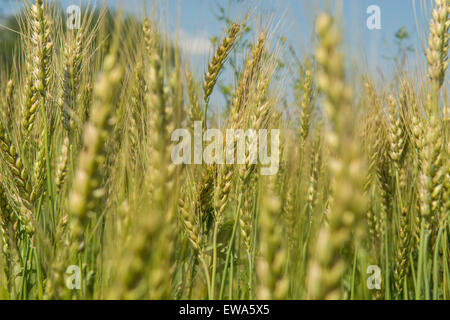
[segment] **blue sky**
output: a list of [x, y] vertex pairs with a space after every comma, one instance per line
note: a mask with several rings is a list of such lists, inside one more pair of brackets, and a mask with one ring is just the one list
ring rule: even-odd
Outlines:
[[[396, 50], [394, 33], [404, 25], [412, 37], [408, 42], [421, 53], [421, 46], [424, 42], [423, 37], [418, 31], [414, 10], [414, 3], [417, 10], [417, 16], [420, 29], [423, 23], [427, 21], [430, 4], [430, 0], [345, 0], [339, 1], [313, 0], [179, 0], [54, 0], [60, 2], [62, 6], [66, 7], [71, 4], [104, 3], [122, 8], [139, 16], [144, 16], [144, 5], [149, 8], [156, 3], [161, 3], [167, 18], [164, 22], [170, 32], [174, 32], [178, 23], [187, 47], [195, 55], [205, 55], [209, 50], [209, 38], [221, 34], [225, 25], [219, 23], [211, 12], [218, 12], [218, 3], [229, 9], [231, 16], [241, 13], [250, 8], [260, 19], [263, 24], [269, 21], [282, 21], [277, 31], [287, 37], [289, 43], [304, 53], [311, 52], [311, 28], [317, 12], [326, 8], [327, 3], [343, 3], [343, 20], [345, 28], [346, 41], [349, 45], [348, 49], [353, 51], [358, 57], [362, 57], [372, 65], [378, 65], [383, 62], [382, 56], [395, 54]], [[374, 4], [381, 8], [381, 30], [369, 31], [366, 26], [367, 13], [365, 8]], [[0, 0], [0, 7], [4, 13], [12, 13], [18, 6], [21, 0]]]
[[[374, 72], [375, 76], [392, 77], [393, 59], [396, 54], [395, 32], [404, 25], [411, 37], [405, 42], [414, 49], [409, 55], [408, 61], [412, 62], [419, 61], [424, 67], [423, 48], [426, 38], [426, 30], [422, 27], [428, 25], [431, 0], [269, 0], [108, 0], [54, 0], [59, 2], [63, 8], [71, 4], [102, 3], [122, 8], [129, 12], [141, 17], [145, 14], [144, 6], [148, 9], [160, 3], [161, 17], [165, 17], [163, 24], [171, 34], [175, 34], [175, 30], [179, 31], [183, 40], [180, 45], [191, 57], [197, 72], [205, 72], [206, 62], [212, 51], [210, 37], [222, 35], [225, 25], [217, 21], [214, 13], [218, 12], [218, 3], [225, 7], [232, 17], [239, 16], [248, 9], [252, 11], [260, 25], [273, 25], [280, 21], [275, 34], [287, 37], [287, 44], [292, 46], [303, 56], [314, 51], [315, 44], [311, 42], [314, 19], [318, 12], [326, 9], [329, 4], [341, 4], [342, 18], [347, 54], [353, 66]], [[368, 16], [366, 10], [369, 5], [378, 5], [381, 10], [381, 30], [368, 30], [366, 23]], [[0, 0], [0, 10], [10, 13], [17, 9], [20, 0]]]

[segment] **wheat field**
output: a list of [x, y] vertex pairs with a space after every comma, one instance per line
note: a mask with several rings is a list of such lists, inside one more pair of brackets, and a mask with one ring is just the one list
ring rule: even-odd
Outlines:
[[[18, 21], [20, 36], [11, 68], [0, 67], [0, 299], [378, 299], [450, 299], [450, 178], [449, 83], [446, 75], [450, 18], [450, 0], [434, 0], [424, 53], [426, 66], [417, 61], [417, 70], [426, 69], [425, 73], [400, 69], [395, 78], [383, 83], [368, 72], [353, 78], [339, 17], [331, 12], [322, 12], [315, 18], [315, 43], [311, 55], [292, 67], [296, 74], [283, 80], [279, 75], [281, 53], [288, 50], [274, 35], [274, 24], [252, 29], [257, 13], [249, 12], [233, 19], [211, 52], [205, 74], [195, 72], [178, 44], [152, 16], [139, 21], [104, 9], [83, 8], [81, 29], [67, 30], [63, 13], [46, 0], [29, 1]], [[280, 130], [279, 167], [275, 175], [262, 175], [262, 163], [253, 163], [247, 150], [245, 164], [174, 164], [172, 132], [180, 127], [192, 133], [201, 122], [201, 133], [210, 128]], [[212, 98], [231, 56], [237, 64], [234, 85], [229, 94], [228, 107], [214, 113]], [[281, 87], [292, 86], [294, 106], [286, 109]], [[251, 39], [244, 54], [233, 55], [243, 38]]]

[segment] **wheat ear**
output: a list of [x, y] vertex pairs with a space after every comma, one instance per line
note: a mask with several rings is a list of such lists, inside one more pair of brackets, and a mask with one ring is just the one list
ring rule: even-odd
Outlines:
[[3, 153], [3, 157], [12, 176], [15, 184], [17, 187], [19, 192], [21, 205], [21, 209], [19, 213], [19, 220], [29, 234], [34, 234], [34, 227], [32, 223], [31, 200], [31, 194], [32, 188], [29, 179], [27, 171], [24, 166], [21, 156], [18, 154], [14, 145], [10, 139], [8, 134], [0, 123], [0, 147]]
[[64, 62], [63, 71], [62, 94], [62, 98], [59, 105], [63, 118], [63, 125], [68, 132], [74, 124], [72, 121], [72, 116], [76, 111], [76, 104], [79, 90], [81, 74], [82, 53], [83, 33], [79, 30], [76, 34], [74, 39], [70, 39], [68, 44], [64, 47]]
[[207, 110], [211, 94], [214, 88], [218, 78], [220, 72], [223, 66], [226, 61], [229, 54], [241, 29], [241, 25], [237, 24], [233, 24], [228, 31], [227, 36], [223, 40], [216, 50], [215, 54], [212, 59], [208, 66], [208, 70], [205, 75], [205, 79], [203, 84], [203, 88], [205, 107], [205, 111], [203, 115], [204, 119], [203, 125], [206, 126]]
[[283, 236], [281, 225], [277, 222], [281, 213], [281, 203], [279, 198], [275, 196], [272, 189], [269, 185], [265, 194], [261, 208], [260, 225], [260, 238], [266, 240], [260, 241], [260, 245], [261, 257], [258, 259], [256, 269], [258, 278], [257, 299], [277, 299], [281, 300], [286, 298], [288, 294], [289, 282], [285, 270], [285, 266], [287, 259], [287, 250], [282, 240]]
[[437, 221], [440, 214], [441, 197], [443, 186], [443, 160], [442, 133], [440, 120], [437, 115], [432, 114], [428, 124], [429, 130], [425, 135], [424, 140], [423, 159], [422, 170], [420, 178], [420, 211], [427, 231], [432, 231], [433, 223]]
[[[333, 196], [327, 216], [328, 224], [324, 224], [320, 229], [312, 260], [309, 269], [309, 281], [308, 286], [310, 298], [315, 299], [337, 299], [341, 298], [340, 284], [346, 268], [346, 258], [340, 254], [340, 250], [352, 244], [352, 236], [359, 240], [364, 232], [360, 223], [361, 217], [366, 211], [366, 199], [363, 192], [365, 166], [359, 153], [360, 148], [347, 128], [351, 125], [346, 122], [350, 111], [351, 91], [346, 85], [343, 58], [337, 49], [340, 39], [340, 34], [331, 17], [325, 13], [318, 17], [316, 25], [321, 41], [316, 53], [316, 59], [322, 67], [318, 76], [318, 86], [326, 95], [325, 108], [332, 127], [327, 133], [326, 140], [332, 152], [329, 167], [333, 186], [331, 191]], [[345, 142], [345, 152], [343, 146]]]
[[398, 233], [398, 241], [396, 251], [394, 270], [395, 287], [398, 295], [400, 296], [403, 290], [403, 283], [404, 279], [407, 274], [408, 266], [408, 256], [409, 238], [408, 217], [408, 213], [407, 208], [403, 209], [399, 218], [400, 223]]
[[12, 213], [11, 208], [8, 203], [8, 200], [4, 191], [3, 186], [0, 186], [0, 231], [2, 235], [2, 252], [4, 259], [4, 271], [7, 283], [6, 284], [6, 288], [10, 289], [10, 281], [11, 277], [10, 273], [11, 269], [10, 240], [12, 224]]
[[45, 5], [43, 0], [36, 0], [31, 10], [32, 22], [32, 28], [31, 41], [33, 53], [31, 72], [32, 76], [32, 92], [37, 95], [32, 100], [31, 106], [25, 108], [24, 113], [23, 126], [25, 137], [28, 137], [33, 128], [37, 111], [40, 105], [45, 107], [46, 95], [50, 80], [51, 62], [51, 56], [53, 47], [53, 43], [50, 37], [51, 30], [49, 21], [44, 10]]
[[447, 57], [448, 49], [448, 40], [449, 38], [448, 31], [450, 27], [450, 21], [448, 18], [450, 10], [450, 0], [435, 0], [435, 7], [432, 12], [432, 19], [430, 20], [429, 29], [428, 47], [426, 50], [426, 56], [428, 63], [428, 74], [431, 81], [437, 88], [441, 87], [444, 81], [445, 73], [448, 66], [448, 61]]
[[300, 133], [301, 143], [304, 144], [308, 136], [311, 123], [311, 117], [314, 110], [313, 100], [312, 77], [311, 71], [309, 68], [305, 71], [302, 89], [301, 108], [302, 108], [300, 116]]
[[83, 249], [83, 236], [88, 220], [87, 212], [94, 209], [96, 196], [102, 195], [102, 192], [93, 192], [100, 187], [99, 168], [103, 160], [102, 155], [105, 141], [112, 127], [112, 116], [115, 93], [119, 85], [122, 78], [122, 70], [117, 63], [117, 58], [114, 53], [110, 53], [105, 59], [103, 66], [103, 70], [94, 88], [95, 103], [93, 106], [91, 117], [85, 129], [83, 152], [80, 154], [78, 168], [76, 174], [69, 201], [69, 211], [72, 217], [71, 234], [71, 239], [74, 241], [73, 246], [79, 250]]
[[69, 146], [70, 148], [69, 139], [66, 135], [61, 146], [60, 156], [59, 157], [55, 175], [55, 182], [56, 190], [59, 194], [64, 184], [66, 177], [69, 152]]

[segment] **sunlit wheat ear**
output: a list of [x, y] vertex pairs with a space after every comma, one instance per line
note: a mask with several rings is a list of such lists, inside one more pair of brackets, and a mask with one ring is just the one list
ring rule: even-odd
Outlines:
[[389, 155], [394, 163], [394, 167], [398, 170], [400, 169], [400, 162], [404, 147], [405, 144], [403, 128], [401, 124], [401, 120], [400, 115], [397, 115], [397, 104], [394, 97], [392, 95], [388, 97], [389, 111], [389, 124], [388, 128], [389, 146]]
[[[205, 80], [203, 84], [204, 99], [205, 103], [204, 124], [206, 124], [206, 112], [210, 96], [215, 85], [220, 71], [228, 56], [238, 35], [241, 28], [240, 24], [234, 24], [228, 31], [227, 35], [217, 49], [215, 54], [212, 60], [209, 64], [208, 71], [205, 75]], [[214, 211], [216, 224], [220, 225], [222, 221], [224, 211], [228, 203], [229, 196], [232, 186], [233, 170], [230, 165], [223, 165], [218, 168], [218, 172], [214, 194]]]
[[0, 147], [7, 165], [7, 167], [10, 171], [14, 182], [19, 192], [21, 210], [19, 212], [19, 220], [29, 234], [34, 234], [34, 227], [32, 222], [31, 201], [31, 193], [32, 189], [27, 171], [24, 166], [22, 158], [17, 152], [15, 147], [1, 124], [0, 125]]
[[[171, 196], [167, 198], [165, 209], [162, 213], [161, 225], [159, 229], [158, 245], [155, 248], [152, 253], [152, 261], [155, 266], [150, 273], [150, 284], [151, 290], [150, 298], [158, 300], [170, 298], [172, 293], [171, 291], [177, 263], [173, 255], [177, 250], [176, 246], [177, 232], [179, 232], [175, 214], [178, 206], [175, 200], [179, 197], [179, 190], [176, 188], [177, 178], [168, 177], [167, 189]], [[174, 183], [172, 183], [171, 179], [175, 179]]]
[[407, 208], [403, 209], [399, 218], [398, 241], [396, 251], [394, 270], [395, 287], [398, 295], [400, 296], [403, 290], [403, 281], [408, 272], [408, 251], [410, 235], [409, 231], [408, 214]]
[[69, 209], [71, 216], [71, 236], [75, 249], [82, 250], [84, 232], [88, 221], [88, 217], [87, 213], [95, 208], [95, 197], [101, 196], [102, 192], [94, 192], [103, 186], [100, 185], [100, 166], [103, 161], [104, 148], [104, 144], [113, 123], [111, 118], [114, 106], [113, 104], [116, 92], [122, 78], [122, 68], [118, 66], [115, 54], [110, 54], [105, 59], [103, 66], [103, 70], [94, 88], [94, 98], [95, 100], [90, 120], [85, 129], [83, 146], [83, 150], [79, 157], [78, 163], [78, 167], [69, 200]]
[[450, 124], [450, 106], [444, 106], [442, 111], [443, 115], [443, 120], [445, 124], [446, 124], [448, 128]]
[[196, 192], [195, 199], [195, 209], [200, 221], [201, 226], [205, 225], [207, 227], [201, 230], [208, 234], [211, 220], [214, 216], [214, 208], [213, 204], [214, 192], [214, 182], [216, 173], [215, 170], [212, 166], [208, 166], [205, 171], [201, 175]]
[[320, 137], [320, 133], [316, 133], [316, 136], [314, 140], [313, 147], [313, 151], [311, 155], [311, 161], [309, 181], [309, 186], [307, 191], [306, 208], [306, 212], [308, 216], [309, 222], [312, 225], [312, 220], [313, 209], [318, 199], [318, 185], [319, 173], [322, 160], [321, 147]]
[[45, 184], [46, 164], [46, 154], [48, 151], [46, 150], [45, 139], [46, 131], [42, 129], [39, 139], [39, 143], [33, 170], [33, 179], [32, 177], [33, 184], [32, 191], [30, 197], [30, 201], [35, 202], [39, 198], [43, 190]]
[[[171, 147], [170, 142], [170, 134], [176, 123], [176, 113], [181, 106], [174, 103], [179, 103], [179, 83], [173, 72], [167, 80], [165, 76], [166, 69], [165, 60], [165, 44], [163, 39], [154, 28], [150, 28], [146, 19], [142, 28], [146, 39], [149, 63], [148, 92], [145, 96], [145, 100], [148, 107], [150, 121], [149, 125], [150, 131], [150, 146], [148, 174], [145, 180], [148, 186], [155, 220], [159, 221], [157, 225], [157, 243], [164, 243], [165, 249], [157, 245], [152, 250], [152, 254], [147, 260], [157, 262], [149, 274], [150, 297], [154, 299], [168, 298], [170, 296], [171, 278], [173, 267], [172, 255], [174, 248], [175, 228], [175, 200], [178, 196], [177, 185], [179, 177], [177, 175], [179, 167], [175, 166], [170, 160]], [[136, 270], [136, 277], [144, 280], [145, 270], [140, 271]], [[139, 252], [135, 252], [131, 259], [142, 259]], [[144, 230], [142, 237], [151, 236], [151, 234], [146, 235]]]
[[[368, 104], [376, 110], [370, 113], [367, 126], [367, 131], [368, 131], [366, 139], [368, 155], [368, 172], [364, 187], [365, 194], [371, 194], [372, 192], [379, 184], [381, 170], [380, 169], [380, 165], [383, 161], [384, 153], [385, 149], [386, 133], [382, 111], [380, 106], [380, 102], [375, 89], [371, 82], [366, 82], [365, 85], [368, 97]], [[367, 212], [367, 218], [370, 235], [375, 248], [381, 238], [380, 229], [380, 219], [376, 211], [371, 207]], [[384, 201], [381, 206], [385, 206]], [[382, 215], [383, 217], [386, 213], [385, 211]]]
[[145, 43], [146, 45], [147, 53], [150, 57], [153, 54], [154, 50], [155, 43], [157, 43], [157, 41], [155, 38], [155, 34], [152, 26], [148, 18], [145, 18], [143, 22], [143, 30]]
[[[176, 250], [176, 235], [179, 230], [176, 220], [176, 215], [177, 204], [174, 200], [179, 197], [179, 192], [175, 184], [168, 183], [167, 189], [170, 195], [165, 200], [165, 205], [161, 206], [162, 210], [156, 213], [160, 215], [160, 224], [157, 230], [158, 239], [151, 253], [151, 262], [154, 266], [151, 270], [149, 275], [150, 299], [160, 300], [171, 298], [172, 283], [175, 272], [176, 262], [173, 255]], [[153, 220], [159, 220], [156, 216]], [[170, 176], [167, 180], [171, 180]], [[145, 278], [143, 282], [146, 283]]]
[[447, 159], [447, 163], [445, 167], [446, 169], [444, 180], [443, 202], [441, 217], [441, 223], [444, 225], [448, 224], [448, 220], [450, 213], [450, 166], [449, 162], [450, 152], [450, 142], [448, 142], [447, 145], [447, 153], [446, 155]]
[[368, 104], [376, 110], [370, 114], [370, 118], [367, 120], [368, 124], [367, 131], [368, 131], [368, 135], [373, 132], [370, 136], [366, 137], [367, 143], [369, 163], [368, 174], [365, 186], [365, 190], [368, 191], [374, 179], [373, 179], [376, 171], [376, 167], [380, 159], [383, 155], [384, 146], [386, 138], [386, 134], [383, 116], [379, 103], [379, 99], [372, 83], [366, 81], [365, 86], [368, 97]]
[[217, 81], [219, 73], [221, 70], [228, 56], [239, 33], [242, 27], [238, 24], [233, 24], [231, 28], [228, 31], [227, 36], [223, 40], [216, 50], [215, 54], [212, 59], [208, 66], [208, 70], [205, 75], [205, 79], [203, 84], [204, 100], [208, 105], [210, 96]]
[[30, 106], [25, 106], [23, 124], [24, 134], [26, 138], [29, 135], [33, 128], [38, 108], [41, 106], [45, 107], [45, 101], [51, 75], [51, 58], [53, 47], [53, 43], [50, 37], [51, 30], [49, 20], [46, 15], [44, 0], [37, 0], [31, 9], [31, 15], [32, 19], [31, 24], [31, 44], [30, 49], [33, 51], [28, 53], [33, 55], [29, 58], [31, 62], [32, 86], [35, 91], [36, 96], [33, 100]]
[[286, 149], [286, 144], [283, 140], [280, 144], [279, 149], [280, 160], [279, 169], [275, 176], [274, 187], [274, 192], [277, 192], [277, 195], [283, 195], [284, 193], [285, 185], [284, 185], [286, 177], [287, 172], [286, 163], [287, 152]]
[[423, 138], [424, 136], [424, 132], [422, 120], [417, 115], [413, 115], [411, 118], [411, 127], [413, 146], [415, 151], [416, 157], [415, 162], [416, 160], [416, 166], [417, 170], [421, 170], [422, 164], [422, 152], [424, 146], [424, 142]]
[[253, 225], [254, 220], [253, 217], [254, 202], [256, 190], [256, 183], [258, 179], [255, 175], [251, 175], [245, 190], [243, 189], [244, 194], [243, 197], [239, 219], [241, 233], [245, 246], [247, 250], [247, 254], [250, 255], [253, 247], [252, 240], [254, 230]]
[[129, 90], [130, 92], [130, 107], [124, 111], [124, 116], [126, 120], [124, 125], [126, 133], [127, 149], [129, 152], [129, 170], [130, 174], [129, 179], [131, 188], [135, 188], [139, 183], [136, 179], [136, 169], [138, 164], [139, 156], [140, 139], [144, 136], [143, 127], [144, 110], [143, 106], [145, 102], [146, 88], [146, 83], [143, 77], [143, 67], [141, 62], [137, 62]]
[[15, 112], [13, 103], [14, 97], [15, 83], [13, 79], [10, 79], [7, 84], [5, 95], [4, 106], [1, 111], [1, 114], [5, 122], [3, 123], [8, 124], [8, 128], [11, 128], [11, 124], [13, 112]]
[[63, 124], [66, 130], [69, 131], [73, 125], [71, 117], [76, 111], [76, 106], [80, 83], [81, 73], [83, 33], [79, 30], [74, 37], [69, 39], [64, 48], [64, 53], [63, 57], [64, 61], [63, 68], [62, 96], [59, 105], [63, 118]]
[[262, 200], [260, 219], [260, 239], [259, 244], [261, 253], [256, 265], [256, 269], [258, 280], [257, 290], [256, 294], [258, 299], [286, 299], [288, 295], [289, 283], [285, 270], [285, 266], [287, 262], [287, 249], [283, 240], [283, 233], [281, 224], [277, 222], [280, 218], [281, 212], [281, 203], [279, 198], [273, 194], [272, 190], [273, 186], [268, 186]]
[[194, 79], [193, 76], [188, 68], [185, 68], [185, 75], [187, 86], [187, 91], [189, 99], [189, 105], [187, 113], [189, 117], [189, 127], [193, 133], [194, 127], [194, 121], [202, 121], [202, 111], [200, 103], [200, 99], [197, 84]]
[[0, 230], [2, 237], [2, 252], [4, 260], [4, 264], [3, 271], [5, 275], [7, 281], [6, 288], [10, 289], [10, 282], [11, 276], [10, 274], [11, 266], [10, 237], [11, 237], [12, 223], [13, 219], [11, 207], [9, 206], [8, 201], [3, 186], [0, 186]]
[[243, 109], [246, 103], [252, 82], [256, 76], [265, 52], [266, 33], [262, 32], [259, 37], [257, 43], [252, 51], [250, 59], [245, 63], [243, 73], [239, 82], [233, 99], [233, 103], [231, 113], [232, 123], [237, 127], [241, 127], [238, 123], [242, 120], [244, 111]]
[[423, 159], [422, 168], [420, 179], [420, 212], [427, 231], [431, 231], [435, 222], [439, 219], [440, 211], [442, 205], [441, 200], [443, 185], [444, 170], [443, 161], [443, 148], [441, 122], [440, 118], [434, 114], [430, 118], [428, 124], [428, 130], [424, 137]]
[[69, 139], [66, 135], [62, 143], [59, 157], [55, 175], [55, 184], [56, 190], [59, 194], [64, 184], [66, 177], [68, 164], [69, 148]]
[[376, 171], [377, 178], [377, 182], [380, 198], [380, 209], [377, 223], [376, 224], [376, 233], [378, 238], [382, 240], [384, 239], [386, 228], [386, 223], [387, 219], [391, 217], [392, 195], [391, 179], [390, 175], [389, 164], [390, 162], [386, 151], [384, 151], [378, 163]]
[[346, 257], [342, 255], [341, 250], [358, 244], [360, 240], [364, 238], [364, 227], [360, 221], [367, 209], [367, 201], [363, 193], [364, 173], [364, 164], [359, 153], [360, 147], [353, 141], [348, 150], [348, 155], [342, 160], [332, 160], [331, 171], [339, 188], [335, 188], [333, 202], [327, 215], [328, 224], [323, 224], [319, 231], [317, 242], [312, 252], [312, 257], [309, 272], [308, 287], [310, 298], [315, 299], [338, 299], [342, 297], [340, 286], [347, 264]]
[[[270, 112], [273, 107], [272, 103], [267, 100], [267, 92], [271, 77], [271, 74], [266, 74], [264, 70], [259, 70], [258, 64], [261, 64], [263, 57], [266, 34], [262, 32], [252, 53], [252, 60], [249, 61], [246, 67], [247, 76], [244, 74], [241, 80], [241, 84], [237, 90], [236, 94], [241, 90], [245, 89], [245, 83], [251, 80], [256, 88], [256, 94], [248, 100], [248, 107], [253, 107], [253, 110], [240, 110], [239, 103], [243, 103], [243, 101], [235, 98], [234, 103], [235, 110], [234, 119], [232, 114], [231, 121], [231, 125], [238, 128], [243, 125], [244, 112], [254, 112], [251, 115], [251, 126], [256, 130], [265, 128], [270, 117]], [[254, 222], [255, 195], [259, 179], [258, 174], [258, 169], [256, 164], [251, 163], [251, 153], [248, 151], [257, 147], [251, 144], [246, 139], [246, 155], [245, 164], [240, 167], [238, 173], [238, 185], [237, 192], [242, 194], [239, 223], [241, 232], [247, 252], [248, 258], [250, 263], [252, 253], [254, 245], [253, 238], [255, 231], [253, 226]], [[240, 113], [241, 120], [236, 116]], [[236, 141], [234, 143], [236, 147]]]
[[166, 99], [170, 102], [166, 107], [171, 109], [166, 112], [172, 113], [172, 123], [169, 132], [172, 132], [174, 129], [179, 127], [184, 121], [186, 115], [183, 109], [185, 101], [184, 100], [184, 93], [185, 91], [184, 86], [184, 82], [182, 79], [182, 73], [180, 65], [179, 67], [180, 62], [177, 61], [173, 70], [171, 70], [168, 83], [168, 92], [169, 97]]
[[203, 249], [202, 246], [202, 242], [199, 224], [196, 217], [195, 218], [195, 213], [191, 213], [183, 198], [179, 200], [179, 205], [181, 217], [186, 229], [186, 234], [194, 249], [201, 255]]
[[[233, 119], [231, 116], [231, 127], [234, 128], [251, 127], [256, 130], [265, 128], [270, 119], [270, 112], [274, 107], [274, 103], [268, 100], [267, 95], [269, 83], [271, 78], [271, 74], [266, 74], [265, 71], [259, 70], [254, 71], [259, 73], [252, 76], [255, 85], [256, 93], [247, 103], [250, 109], [241, 114], [239, 119]], [[252, 155], [250, 150], [256, 150], [257, 147], [252, 140], [251, 144], [246, 138], [246, 156], [244, 165], [240, 166], [238, 171], [239, 187], [244, 193], [242, 210], [246, 204], [248, 206], [252, 205], [253, 200], [247, 198], [253, 198], [253, 192], [248, 192], [255, 186], [249, 186], [256, 183], [258, 179], [254, 177], [257, 175], [257, 165], [251, 162]], [[248, 115], [251, 117], [244, 123], [243, 118], [247, 116]], [[236, 147], [236, 138], [234, 142], [234, 147]], [[253, 53], [255, 54], [255, 49]]]
[[363, 237], [364, 229], [360, 219], [366, 211], [366, 198], [363, 191], [365, 175], [365, 165], [360, 154], [360, 145], [347, 127], [351, 125], [348, 119], [350, 113], [351, 91], [345, 84], [345, 79], [343, 57], [337, 49], [339, 44], [340, 34], [331, 17], [325, 13], [318, 17], [316, 25], [321, 41], [315, 57], [321, 66], [321, 70], [318, 77], [318, 85], [326, 96], [325, 106], [332, 128], [327, 132], [326, 141], [333, 153], [329, 162], [330, 175], [334, 185], [332, 189], [333, 197], [327, 217], [328, 223], [321, 226], [315, 247], [312, 252], [312, 257], [309, 268], [308, 290], [309, 298], [316, 299], [338, 299], [342, 297], [340, 286], [347, 265], [346, 256], [341, 254], [341, 250], [357, 243]]
[[44, 299], [51, 300], [64, 299], [67, 292], [65, 274], [67, 266], [67, 261], [71, 258], [69, 257], [70, 251], [65, 249], [70, 245], [67, 240], [67, 232], [68, 216], [66, 212], [63, 212], [59, 218], [56, 226], [55, 235], [55, 244], [57, 248], [52, 259], [51, 264], [48, 269], [49, 273], [45, 283]]
[[[148, 85], [148, 93], [145, 98], [149, 109], [151, 158], [150, 167], [151, 172], [150, 175], [152, 177], [146, 180], [151, 184], [150, 191], [156, 202], [159, 203], [165, 198], [168, 184], [170, 184], [173, 165], [169, 165], [170, 147], [170, 138], [169, 133], [170, 128], [173, 124], [173, 114], [171, 106], [167, 105], [165, 90], [163, 61], [159, 51], [159, 44], [154, 42], [149, 57], [150, 61], [150, 65]], [[157, 37], [154, 32], [151, 37]]]
[[234, 171], [231, 165], [223, 165], [218, 168], [218, 177], [216, 181], [216, 184], [214, 192], [214, 205], [215, 211], [214, 211], [216, 223], [220, 224], [223, 218], [223, 214], [227, 206], [229, 201], [229, 197], [232, 186], [232, 182]]
[[270, 117], [270, 113], [272, 105], [266, 98], [266, 93], [267, 93], [270, 80], [270, 77], [261, 77], [257, 84], [256, 89], [258, 93], [255, 99], [256, 109], [254, 113], [253, 122], [253, 127], [256, 129], [261, 129], [265, 128]]
[[428, 75], [433, 84], [438, 88], [442, 86], [448, 65], [448, 60], [447, 56], [448, 50], [448, 42], [449, 36], [448, 31], [450, 27], [450, 21], [448, 17], [450, 12], [450, 5], [448, 0], [434, 0], [436, 6], [432, 12], [432, 19], [430, 20], [429, 29], [428, 47], [426, 50], [426, 56], [428, 63]]
[[90, 110], [92, 101], [93, 85], [92, 80], [88, 79], [84, 82], [83, 89], [82, 87], [81, 91], [80, 105], [78, 111], [80, 122], [83, 126], [86, 123], [89, 118]]
[[5, 105], [7, 109], [12, 108], [12, 106], [14, 95], [15, 83], [13, 79], [10, 79], [7, 84], [5, 95], [6, 98]]
[[289, 249], [295, 249], [297, 233], [296, 234], [297, 218], [295, 210], [294, 212], [295, 200], [295, 195], [296, 189], [294, 183], [294, 179], [291, 177], [287, 177], [285, 184], [286, 184], [285, 191], [285, 198], [283, 202], [282, 210], [285, 227], [287, 232], [288, 246]]
[[153, 250], [155, 246], [151, 244], [157, 241], [158, 230], [161, 226], [161, 216], [156, 212], [145, 213], [147, 219], [140, 219], [139, 223], [136, 223], [137, 227], [134, 235], [128, 246], [128, 248], [124, 253], [124, 258], [118, 266], [118, 271], [117, 280], [114, 287], [107, 292], [107, 299], [138, 299], [142, 297], [142, 290], [139, 290], [141, 284], [146, 288], [145, 282], [150, 280], [142, 281], [147, 274], [151, 271], [148, 265], [151, 260]]
[[317, 83], [320, 89], [325, 92], [328, 98], [324, 105], [325, 110], [335, 131], [340, 131], [342, 116], [341, 109], [347, 109], [352, 95], [351, 88], [345, 85], [344, 80], [344, 73], [343, 57], [342, 53], [336, 50], [341, 40], [341, 36], [339, 31], [331, 17], [327, 15], [322, 15], [318, 18], [316, 26], [322, 41], [316, 52], [316, 58], [318, 62], [323, 68], [318, 71], [317, 78]]
[[305, 143], [306, 139], [308, 136], [311, 124], [311, 117], [314, 110], [313, 99], [312, 76], [311, 69], [306, 69], [302, 86], [301, 103], [300, 101], [301, 106], [300, 123], [300, 133], [301, 143]]
[[24, 81], [24, 95], [22, 105], [23, 122], [22, 120], [23, 132], [24, 137], [26, 140], [32, 130], [34, 121], [35, 119], [38, 106], [37, 100], [38, 96], [37, 92], [33, 84], [33, 79], [31, 67], [31, 62], [25, 62], [27, 71], [26, 77]]

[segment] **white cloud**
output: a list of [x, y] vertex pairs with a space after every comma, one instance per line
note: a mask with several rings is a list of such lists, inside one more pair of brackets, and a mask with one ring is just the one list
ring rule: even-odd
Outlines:
[[186, 54], [195, 55], [207, 55], [212, 51], [212, 47], [208, 33], [206, 31], [202, 31], [194, 35], [190, 34], [184, 30], [180, 30], [178, 33], [178, 42], [179, 46]]

